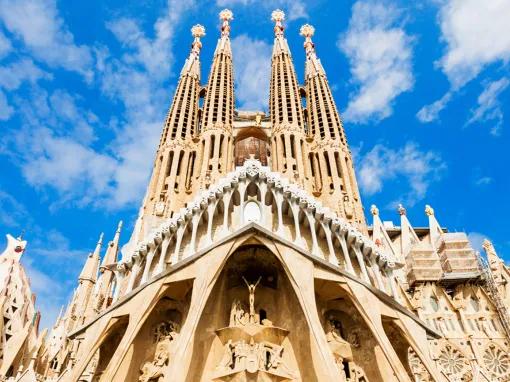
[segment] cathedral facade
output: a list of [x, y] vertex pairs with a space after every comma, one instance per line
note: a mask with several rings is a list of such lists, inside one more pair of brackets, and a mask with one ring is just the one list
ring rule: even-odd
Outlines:
[[398, 207], [399, 226], [382, 220], [376, 206], [371, 206], [367, 217], [360, 198], [352, 158], [341, 119], [312, 39], [315, 29], [308, 24], [301, 27], [306, 55], [304, 85], [298, 82], [290, 49], [284, 34], [284, 12], [273, 11], [274, 33], [268, 113], [236, 110], [231, 42], [232, 11], [220, 12], [221, 30], [206, 85], [201, 82], [200, 55], [205, 28], [196, 24], [192, 29], [193, 41], [164, 124], [147, 191], [129, 242], [120, 249], [121, 222], [112, 240], [105, 245], [101, 236], [94, 251], [87, 257], [72, 298], [49, 332], [38, 333], [38, 319], [30, 286], [19, 261], [26, 242], [10, 237], [6, 251], [0, 257], [0, 334], [0, 381], [127, 381], [131, 382], [260, 381], [427, 382], [510, 381], [510, 321], [507, 309], [510, 304], [510, 272], [489, 241], [484, 242], [487, 262], [473, 250], [465, 233], [451, 233], [438, 223], [433, 209], [427, 205], [428, 227], [412, 227], [403, 206]]

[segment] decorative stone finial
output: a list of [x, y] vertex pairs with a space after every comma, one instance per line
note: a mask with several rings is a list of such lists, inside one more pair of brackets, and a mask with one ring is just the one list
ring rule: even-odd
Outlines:
[[426, 205], [425, 210], [425, 214], [428, 216], [433, 216], [434, 214], [434, 210], [430, 205]]
[[233, 19], [233, 15], [232, 11], [228, 9], [223, 9], [219, 14], [220, 19], [223, 21], [221, 29], [222, 33], [222, 36], [229, 36], [230, 31], [230, 27], [229, 22]]
[[371, 208], [370, 210], [373, 216], [375, 216], [379, 215], [379, 210], [375, 204], [373, 204], [372, 206], [371, 204]]
[[121, 219], [118, 224], [117, 231], [119, 234], [121, 230], [123, 225], [123, 221]]
[[194, 53], [198, 56], [199, 53], [202, 46], [201, 40], [199, 39], [205, 35], [205, 29], [202, 25], [198, 24], [195, 24], [191, 29], [192, 36], [194, 37], [194, 40], [192, 44], [192, 53]]
[[308, 24], [304, 24], [300, 29], [300, 35], [306, 38], [310, 38], [314, 35], [315, 31], [315, 29], [312, 25]]
[[282, 10], [278, 9], [275, 9], [271, 14], [271, 18], [275, 23], [274, 31], [276, 36], [280, 36], [283, 35], [284, 28], [282, 24], [282, 22], [285, 18], [285, 14]]
[[400, 216], [406, 215], [406, 210], [401, 203], [400, 205], [399, 203], [398, 208], [398, 212]]
[[304, 37], [305, 37], [304, 47], [306, 52], [307, 56], [310, 56], [314, 51], [314, 44], [311, 39], [315, 32], [315, 28], [312, 25], [308, 24], [304, 24], [300, 29], [300, 35]]
[[205, 34], [205, 27], [200, 24], [195, 24], [191, 29], [192, 36], [196, 38], [200, 38], [204, 36]]

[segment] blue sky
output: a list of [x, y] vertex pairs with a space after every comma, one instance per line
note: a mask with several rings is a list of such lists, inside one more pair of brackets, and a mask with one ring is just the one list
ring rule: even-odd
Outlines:
[[232, 34], [238, 108], [267, 110], [270, 59], [273, 29], [269, 13], [278, 6], [287, 13], [286, 31], [299, 79], [303, 79], [304, 53], [299, 27], [307, 21], [316, 27], [314, 42], [329, 78], [356, 161], [359, 183], [367, 213], [372, 202], [379, 206], [383, 220], [399, 220], [394, 206], [402, 201], [414, 226], [425, 226], [424, 205], [431, 203], [441, 224], [453, 231], [467, 231], [477, 247], [485, 236], [493, 240], [500, 255], [510, 259], [510, 228], [505, 218], [510, 214], [508, 173], [510, 82], [509, 76], [510, 42], [510, 2], [506, 0], [436, 0], [411, 2], [387, 1], [220, 0], [205, 2], [197, 0], [55, 2], [51, 0], [0, 0], [0, 232], [17, 234], [24, 228], [29, 245], [23, 259], [43, 314], [43, 325], [50, 325], [75, 286], [83, 262], [102, 231], [110, 241], [120, 218], [126, 223], [122, 239], [127, 240], [144, 193], [161, 128], [182, 65], [191, 45], [190, 27], [197, 22], [206, 27], [202, 53], [202, 76], [205, 83], [219, 31], [218, 11], [227, 6], [233, 10]]

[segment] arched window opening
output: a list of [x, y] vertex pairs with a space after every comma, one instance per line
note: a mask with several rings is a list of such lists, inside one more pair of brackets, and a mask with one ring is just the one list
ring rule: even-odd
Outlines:
[[260, 161], [262, 165], [267, 166], [268, 164], [268, 158], [269, 146], [266, 140], [261, 137], [254, 136], [250, 136], [235, 142], [234, 153], [235, 151], [235, 166], [242, 166], [246, 159], [254, 158]]

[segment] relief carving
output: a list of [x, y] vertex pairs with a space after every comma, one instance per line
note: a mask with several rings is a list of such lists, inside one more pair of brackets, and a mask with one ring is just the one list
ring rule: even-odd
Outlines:
[[154, 356], [152, 360], [146, 361], [140, 369], [141, 374], [138, 379], [139, 382], [157, 382], [162, 381], [165, 376], [165, 370], [169, 363], [171, 346], [178, 336], [179, 326], [178, 324], [172, 321], [163, 321], [156, 325], [153, 331], [153, 340], [156, 344], [156, 348]]

